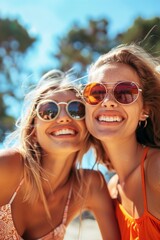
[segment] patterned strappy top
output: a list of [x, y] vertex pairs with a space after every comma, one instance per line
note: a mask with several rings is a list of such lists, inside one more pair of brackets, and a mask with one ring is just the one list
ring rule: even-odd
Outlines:
[[[22, 180], [10, 200], [9, 203], [0, 207], [0, 240], [23, 240], [23, 239], [17, 232], [16, 228], [15, 228], [12, 216], [11, 205], [15, 197], [23, 182], [23, 180]], [[66, 205], [64, 209], [63, 217], [62, 222], [58, 227], [46, 235], [42, 237], [37, 239], [38, 240], [63, 240], [66, 232], [66, 224], [68, 212], [68, 209], [71, 197], [72, 191], [72, 185], [71, 185], [68, 196]]]

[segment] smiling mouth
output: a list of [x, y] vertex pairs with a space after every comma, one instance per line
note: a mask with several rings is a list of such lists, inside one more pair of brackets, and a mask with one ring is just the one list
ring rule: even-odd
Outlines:
[[77, 133], [75, 130], [71, 129], [62, 129], [55, 131], [51, 133], [51, 135], [56, 136], [69, 135], [76, 135]]
[[111, 122], [109, 123], [114, 122], [122, 122], [123, 120], [123, 118], [119, 116], [108, 116], [102, 115], [98, 117], [97, 120], [101, 122]]

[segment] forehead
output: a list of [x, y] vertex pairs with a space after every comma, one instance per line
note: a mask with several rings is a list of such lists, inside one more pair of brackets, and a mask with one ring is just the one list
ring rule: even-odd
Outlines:
[[92, 73], [89, 78], [89, 81], [94, 82], [92, 81], [101, 82], [111, 82], [115, 83], [119, 81], [133, 81], [139, 83], [140, 81], [139, 77], [136, 71], [130, 66], [126, 64], [120, 63], [113, 63], [109, 64], [106, 64], [96, 69]]
[[51, 90], [46, 93], [45, 98], [46, 99], [51, 99], [57, 101], [68, 101], [70, 100], [77, 99], [76, 92], [76, 91], [72, 89], [68, 90], [70, 89], [66, 89], [64, 90]]

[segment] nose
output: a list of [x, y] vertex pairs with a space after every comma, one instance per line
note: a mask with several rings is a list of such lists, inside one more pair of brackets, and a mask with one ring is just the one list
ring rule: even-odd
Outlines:
[[106, 94], [106, 96], [101, 104], [103, 107], [112, 108], [117, 107], [117, 103], [114, 98], [114, 97], [110, 91]]
[[59, 114], [56, 120], [57, 122], [62, 123], [67, 123], [72, 121], [72, 119], [68, 114], [66, 110], [65, 106], [62, 106], [61, 105]]

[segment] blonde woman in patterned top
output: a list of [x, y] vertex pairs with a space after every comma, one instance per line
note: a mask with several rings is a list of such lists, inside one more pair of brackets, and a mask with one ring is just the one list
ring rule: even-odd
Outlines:
[[69, 81], [68, 75], [56, 70], [53, 70], [44, 75], [36, 87], [26, 96], [24, 104], [23, 113], [17, 124], [17, 128], [9, 138], [8, 148], [0, 152], [0, 240], [18, 240], [22, 239], [29, 240], [35, 239], [40, 240], [61, 240], [64, 238], [66, 227], [72, 219], [79, 215], [82, 211], [88, 209], [93, 213], [98, 222], [103, 239], [112, 240], [119, 240], [119, 231], [115, 217], [113, 207], [104, 178], [98, 171], [90, 170], [83, 170], [76, 166], [92, 145], [92, 138], [87, 131], [84, 118], [85, 116], [85, 108], [84, 104], [78, 97], [78, 91]]

